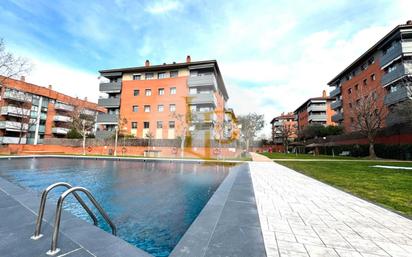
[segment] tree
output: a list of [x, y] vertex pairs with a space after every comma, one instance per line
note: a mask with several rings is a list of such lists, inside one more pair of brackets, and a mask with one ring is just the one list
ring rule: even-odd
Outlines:
[[351, 121], [353, 118], [352, 126], [353, 130], [359, 132], [367, 138], [369, 146], [369, 158], [376, 158], [375, 148], [374, 150], [376, 136], [382, 125], [386, 115], [385, 107], [383, 101], [377, 101], [379, 98], [379, 94], [375, 91], [365, 96], [358, 96], [358, 99], [356, 101], [352, 101], [351, 116], [352, 114]]
[[180, 137], [181, 159], [182, 158], [184, 157], [184, 150], [185, 142], [187, 137], [190, 133], [189, 128], [190, 128], [190, 124], [186, 121], [190, 118], [186, 118], [185, 115], [181, 114], [176, 113], [178, 112], [174, 112], [171, 114], [171, 118], [175, 120], [177, 123], [178, 133], [178, 137]]
[[13, 103], [13, 107], [15, 107], [16, 116], [20, 117], [18, 132], [19, 130], [19, 137], [18, 144], [21, 144], [21, 141], [23, 137], [30, 129], [31, 128], [36, 125], [37, 121], [37, 119], [31, 117], [31, 113], [30, 111], [31, 107], [31, 103], [23, 101], [15, 101], [17, 102]]
[[20, 76], [25, 75], [30, 71], [32, 66], [30, 62], [26, 59], [21, 57], [17, 57], [15, 56], [10, 52], [6, 51], [6, 46], [3, 39], [0, 38], [0, 84], [1, 84], [6, 80], [10, 78], [17, 78]]
[[67, 136], [68, 138], [72, 137], [72, 138], [77, 136], [77, 138], [79, 134], [83, 140], [82, 142], [83, 154], [84, 155], [86, 155], [86, 139], [87, 135], [91, 134], [93, 130], [95, 122], [94, 116], [90, 116], [85, 114], [85, 110], [87, 109], [81, 106], [77, 106], [73, 111], [71, 116], [72, 120], [72, 127]]
[[265, 123], [264, 120], [264, 115], [260, 115], [255, 113], [250, 113], [246, 115], [242, 115], [238, 116], [238, 123], [239, 123], [241, 127], [240, 127], [242, 135], [246, 143], [246, 148], [247, 152], [249, 150], [250, 142], [251, 141], [257, 136], [257, 133], [263, 129]]
[[290, 142], [292, 137], [296, 132], [296, 125], [287, 122], [283, 122], [283, 123], [279, 128], [278, 126], [279, 135], [282, 140], [282, 142], [284, 149], [285, 153], [288, 153], [289, 142]]

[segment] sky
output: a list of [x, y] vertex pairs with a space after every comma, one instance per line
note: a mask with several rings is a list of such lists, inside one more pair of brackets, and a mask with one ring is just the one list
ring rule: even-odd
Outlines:
[[253, 112], [264, 114], [267, 125], [262, 134], [270, 135], [269, 123], [272, 118], [283, 112], [293, 111], [308, 98], [320, 96], [324, 89], [329, 91], [327, 84], [330, 80], [394, 27], [412, 18], [412, 0], [406, 0], [292, 0], [224, 0], [141, 0], [137, 1], [75, 0], [1, 0], [0, 5], [0, 38], [3, 38], [9, 51], [29, 59], [33, 64], [33, 70], [26, 77], [27, 81], [43, 86], [52, 85], [54, 89], [70, 95], [96, 101], [100, 95], [98, 89], [98, 70], [114, 68], [142, 66], [147, 58], [153, 64], [184, 62], [187, 55], [191, 55], [193, 61], [217, 59], [229, 94], [228, 106], [233, 108], [237, 115]]

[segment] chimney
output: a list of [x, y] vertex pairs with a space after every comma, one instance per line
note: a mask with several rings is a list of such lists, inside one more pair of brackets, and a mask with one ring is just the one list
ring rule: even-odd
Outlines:
[[145, 67], [149, 67], [150, 66], [150, 62], [151, 61], [147, 60], [145, 62]]
[[25, 82], [25, 76], [21, 76], [20, 79], [22, 82]]
[[326, 92], [326, 90], [323, 90], [322, 93], [322, 97], [325, 98], [327, 97]]
[[84, 97], [84, 101], [87, 101], [89, 99], [86, 97]]
[[186, 59], [186, 63], [190, 63], [191, 61], [191, 56], [189, 55], [187, 55]]
[[48, 85], [48, 89], [52, 90], [52, 85]]
[[412, 25], [412, 20], [408, 20], [406, 23], [406, 25]]

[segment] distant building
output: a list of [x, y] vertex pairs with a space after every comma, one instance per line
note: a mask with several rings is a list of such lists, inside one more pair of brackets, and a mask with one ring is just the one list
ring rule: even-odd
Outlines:
[[389, 112], [385, 125], [389, 126], [402, 121], [395, 115], [390, 113], [390, 109], [395, 105], [401, 102], [411, 98], [411, 88], [405, 87], [405, 80], [412, 81], [412, 21], [406, 22], [408, 23], [397, 26], [330, 81], [328, 85], [335, 88], [330, 93], [330, 97], [337, 98], [331, 105], [335, 111], [335, 115], [332, 118], [334, 122], [343, 125], [346, 132], [350, 132], [354, 130], [356, 120], [353, 106], [364, 97], [372, 94], [381, 105], [386, 105], [384, 114]]
[[[101, 138], [109, 137], [115, 133], [116, 127], [121, 126], [126, 133], [137, 138], [145, 138], [150, 134], [156, 139], [174, 139], [180, 136], [184, 130], [190, 131], [192, 138], [211, 139], [216, 137], [215, 125], [224, 123], [226, 103], [229, 97], [216, 60], [200, 61], [192, 62], [190, 56], [186, 57], [186, 62], [157, 65], [153, 65], [147, 60], [144, 66], [137, 67], [101, 70], [100, 75], [107, 80], [100, 83], [100, 91], [108, 96], [98, 100], [99, 105], [107, 109], [107, 113], [98, 115], [97, 121], [99, 128], [95, 136]], [[120, 124], [124, 119], [127, 124]], [[182, 120], [177, 119], [178, 115]]]
[[0, 78], [0, 94], [1, 98], [0, 103], [0, 144], [41, 144], [44, 138], [55, 138], [64, 137], [69, 132], [72, 120], [72, 112], [78, 107], [84, 118], [94, 120], [98, 113], [102, 113], [106, 110], [94, 103], [65, 95], [52, 89], [52, 85], [47, 88], [25, 82], [25, 78], [23, 76], [21, 80], [9, 79], [4, 79]]
[[296, 118], [297, 123], [298, 131], [301, 131], [309, 125], [316, 124], [320, 124], [325, 126], [332, 125], [336, 124], [332, 120], [332, 116], [334, 112], [331, 108], [331, 104], [334, 98], [328, 97], [324, 89], [321, 97], [310, 98], [306, 101], [294, 111]]
[[285, 137], [285, 129], [291, 132], [288, 136], [288, 137], [292, 142], [296, 137], [297, 139], [297, 123], [295, 114], [292, 112], [288, 112], [290, 113], [283, 113], [279, 116], [276, 117], [271, 120], [272, 132], [272, 140], [275, 145], [283, 145], [283, 141]]

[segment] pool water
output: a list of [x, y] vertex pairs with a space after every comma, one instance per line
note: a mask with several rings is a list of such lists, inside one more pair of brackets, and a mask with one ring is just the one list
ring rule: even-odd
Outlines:
[[[62, 181], [89, 189], [111, 218], [118, 230], [118, 236], [139, 248], [157, 257], [168, 256], [228, 173], [231, 167], [230, 165], [207, 164], [182, 162], [160, 161], [95, 160], [87, 159], [59, 158], [27, 158], [23, 159], [0, 160], [0, 176], [18, 185], [40, 192], [53, 183]], [[87, 214], [71, 195], [65, 202], [65, 208], [80, 218], [91, 221]], [[50, 197], [53, 208], [58, 197], [65, 189], [51, 192]], [[110, 229], [99, 214], [99, 227], [110, 233]], [[98, 211], [94, 210], [97, 216]]]

